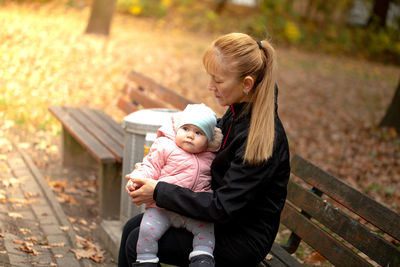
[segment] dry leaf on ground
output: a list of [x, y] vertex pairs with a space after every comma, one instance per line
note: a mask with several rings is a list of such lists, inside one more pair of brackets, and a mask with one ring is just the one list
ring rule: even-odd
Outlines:
[[10, 212], [9, 211], [8, 216], [15, 219], [22, 218], [23, 218], [23, 215], [20, 214], [15, 212]]
[[40, 193], [36, 193], [28, 192], [24, 194], [26, 198], [27, 198], [30, 199], [28, 198], [39, 197], [40, 195]]
[[18, 250], [31, 254], [35, 255], [39, 255], [40, 253], [34, 249], [27, 245], [26, 245], [24, 246], [23, 246], [15, 248], [17, 250]]

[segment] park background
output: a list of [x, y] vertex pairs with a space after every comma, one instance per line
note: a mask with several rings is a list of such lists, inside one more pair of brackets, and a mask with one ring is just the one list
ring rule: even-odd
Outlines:
[[[395, 211], [400, 212], [400, 179], [399, 94], [400, 62], [399, 1], [375, 1], [380, 4], [387, 3], [386, 12], [373, 1], [343, 0], [333, 1], [311, 0], [268, 0], [256, 2], [253, 6], [235, 4], [227, 1], [163, 0], [144, 0], [94, 1], [106, 3], [109, 9], [103, 12], [112, 14], [112, 20], [95, 27], [88, 27], [93, 5], [92, 1], [80, 0], [56, 1], [47, 0], [29, 1], [0, 1], [0, 148], [4, 149], [9, 139], [29, 153], [52, 186], [62, 188], [59, 199], [69, 216], [83, 219], [95, 225], [97, 221], [94, 198], [96, 187], [94, 174], [72, 174], [60, 165], [61, 126], [47, 110], [49, 105], [90, 106], [104, 111], [118, 121], [122, 121], [125, 115], [117, 106], [117, 99], [124, 96], [123, 86], [129, 71], [134, 70], [143, 74], [196, 102], [203, 102], [211, 106], [221, 115], [225, 109], [218, 106], [207, 88], [208, 78], [202, 67], [202, 53], [212, 40], [221, 34], [236, 31], [249, 33], [258, 39], [267, 38], [277, 47], [278, 57], [279, 113], [288, 135], [291, 152], [299, 154]], [[381, 122], [389, 108], [395, 114], [384, 127]], [[87, 204], [87, 211], [83, 212], [76, 206], [84, 200]], [[306, 252], [303, 260], [312, 260]]]

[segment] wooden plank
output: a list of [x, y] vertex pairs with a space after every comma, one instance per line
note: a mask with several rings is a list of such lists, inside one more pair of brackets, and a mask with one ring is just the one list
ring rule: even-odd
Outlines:
[[379, 264], [383, 266], [400, 266], [400, 251], [392, 244], [354, 219], [344, 213], [329, 203], [318, 196], [292, 181], [289, 181], [287, 199], [292, 203], [334, 232], [346, 240]]
[[93, 157], [99, 162], [115, 162], [115, 158], [113, 154], [109, 151], [81, 125], [72, 117], [66, 109], [61, 107], [51, 106], [49, 110], [62, 124], [68, 131], [82, 146], [86, 148]]
[[119, 97], [117, 103], [117, 107], [122, 110], [125, 114], [129, 114], [138, 110], [137, 106], [133, 105], [130, 101], [123, 99], [125, 98]]
[[123, 146], [119, 143], [118, 143], [113, 139], [104, 131], [109, 129], [107, 128], [101, 127], [96, 124], [84, 113], [80, 110], [75, 108], [68, 108], [71, 114], [81, 125], [104, 145], [115, 157], [117, 162], [122, 162], [123, 152]]
[[293, 155], [291, 162], [292, 173], [306, 181], [308, 183], [322, 191], [333, 199], [360, 216], [397, 240], [400, 241], [400, 215], [398, 214], [359, 191], [349, 186], [332, 175], [324, 171], [298, 155]]
[[[265, 260], [263, 261], [264, 263], [268, 262], [273, 262], [274, 260], [279, 262], [285, 266], [297, 267], [302, 266], [304, 266], [293, 257], [283, 248], [278, 244], [274, 243], [272, 247], [270, 252], [273, 256], [274, 257], [273, 259], [269, 261]], [[271, 266], [277, 266], [281, 264], [276, 263], [272, 263]]]
[[139, 88], [131, 86], [127, 84], [126, 86], [126, 90], [130, 99], [132, 100], [133, 104], [140, 105], [144, 107], [145, 108], [165, 108], [166, 106], [159, 101], [151, 98], [142, 90]]
[[103, 112], [99, 110], [92, 109], [85, 107], [81, 107], [80, 110], [84, 113], [109, 136], [122, 146], [124, 145], [124, 132], [122, 126], [113, 120], [113, 119]]
[[281, 215], [281, 222], [287, 227], [293, 231], [303, 239], [307, 243], [333, 264], [337, 266], [373, 266], [357, 255], [348, 248], [308, 219], [294, 208], [290, 203], [286, 202], [286, 204]]
[[131, 71], [128, 76], [128, 79], [133, 81], [141, 87], [143, 87], [145, 91], [148, 90], [159, 97], [163, 101], [170, 104], [178, 109], [183, 110], [188, 104], [192, 104], [193, 102], [180, 95], [173, 91], [165, 87], [151, 79], [141, 74], [134, 71]]

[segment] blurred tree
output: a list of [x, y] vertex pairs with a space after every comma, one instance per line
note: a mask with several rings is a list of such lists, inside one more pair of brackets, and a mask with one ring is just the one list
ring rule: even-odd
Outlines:
[[386, 115], [385, 115], [380, 123], [380, 126], [383, 126], [394, 127], [399, 134], [400, 134], [400, 79], [395, 93], [395, 94], [389, 107], [386, 112]]
[[225, 7], [225, 6], [227, 2], [227, 0], [217, 0], [217, 4], [215, 10], [216, 13], [219, 14], [222, 12]]
[[386, 20], [390, 2], [394, 1], [392, 0], [375, 0], [374, 3], [371, 15], [368, 22], [368, 25], [371, 25], [375, 26], [384, 27], [386, 26]]
[[116, 3], [116, 0], [94, 0], [91, 9], [91, 13], [85, 33], [90, 33], [104, 35], [109, 35], [111, 24], [112, 18]]

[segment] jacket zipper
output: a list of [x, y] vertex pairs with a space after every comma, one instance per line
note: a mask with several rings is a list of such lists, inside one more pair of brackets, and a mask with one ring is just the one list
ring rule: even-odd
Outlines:
[[223, 143], [222, 148], [225, 148], [226, 142], [230, 133], [233, 122], [235, 115], [235, 114], [234, 110], [233, 105], [230, 105], [231, 110], [233, 115], [232, 118], [228, 131], [228, 132], [226, 136]]

